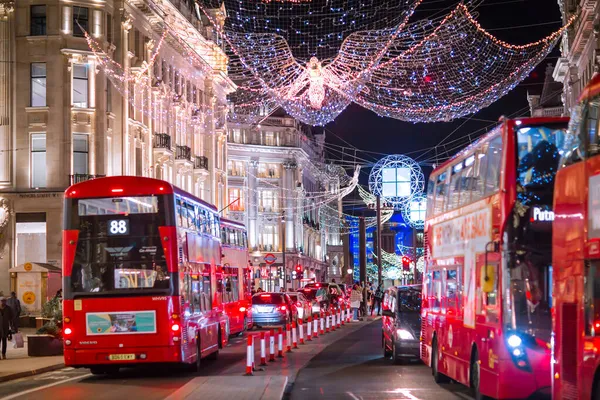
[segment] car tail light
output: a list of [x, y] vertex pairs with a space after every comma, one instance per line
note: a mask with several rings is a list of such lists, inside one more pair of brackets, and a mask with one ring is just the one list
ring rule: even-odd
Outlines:
[[70, 323], [71, 321], [72, 320], [68, 317], [64, 317], [63, 320], [64, 323]]
[[288, 308], [284, 305], [282, 306], [280, 306], [279, 309], [281, 311], [286, 311], [287, 309]]
[[180, 328], [179, 324], [176, 324], [176, 323], [172, 325], [171, 328], [173, 332], [179, 332]]
[[116, 193], [122, 193], [124, 190], [120, 188], [114, 188], [116, 189], [112, 189], [111, 192]]
[[71, 335], [72, 333], [72, 329], [68, 327], [64, 329], [63, 332], [66, 335]]
[[297, 302], [296, 305], [298, 307], [302, 307], [302, 303], [301, 302]]

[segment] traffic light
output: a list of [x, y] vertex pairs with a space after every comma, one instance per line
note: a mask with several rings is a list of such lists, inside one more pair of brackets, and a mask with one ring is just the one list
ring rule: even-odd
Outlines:
[[404, 270], [409, 270], [410, 268], [410, 264], [412, 260], [407, 256], [403, 256], [402, 259], [402, 265]]
[[295, 270], [293, 272], [295, 273], [296, 277], [295, 279], [302, 279], [303, 277], [303, 270], [301, 265], [299, 264], [295, 266]]

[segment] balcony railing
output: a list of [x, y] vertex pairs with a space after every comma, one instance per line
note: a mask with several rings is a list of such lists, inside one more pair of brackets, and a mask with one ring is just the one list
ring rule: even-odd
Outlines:
[[176, 159], [179, 160], [190, 160], [191, 162], [191, 148], [187, 146], [183, 146], [177, 145], [176, 148]]
[[71, 185], [93, 179], [105, 177], [107, 175], [100, 175], [80, 174], [73, 174], [75, 175], [70, 175], [70, 183]]
[[195, 156], [194, 161], [194, 169], [201, 169], [208, 170], [208, 158], [204, 156]]
[[168, 134], [164, 133], [155, 133], [154, 138], [154, 148], [171, 149], [171, 138]]

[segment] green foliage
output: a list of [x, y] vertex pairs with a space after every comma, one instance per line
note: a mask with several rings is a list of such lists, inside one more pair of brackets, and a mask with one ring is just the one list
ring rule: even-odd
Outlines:
[[55, 297], [45, 303], [42, 309], [42, 317], [52, 319], [58, 323], [62, 323], [62, 307], [61, 298]]
[[39, 334], [48, 334], [53, 336], [57, 338], [62, 338], [62, 329], [53, 319], [45, 324], [39, 329], [38, 329], [36, 333]]

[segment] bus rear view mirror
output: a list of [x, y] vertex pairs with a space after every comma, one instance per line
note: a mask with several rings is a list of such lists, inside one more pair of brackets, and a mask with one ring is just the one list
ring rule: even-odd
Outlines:
[[480, 283], [483, 293], [490, 293], [494, 291], [495, 287], [495, 267], [492, 265], [481, 265]]

